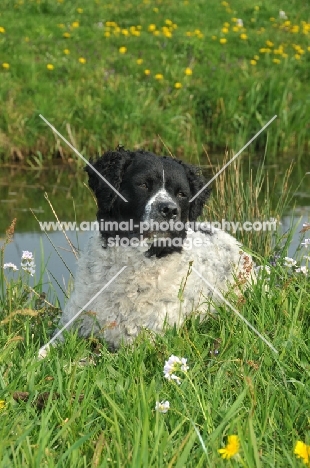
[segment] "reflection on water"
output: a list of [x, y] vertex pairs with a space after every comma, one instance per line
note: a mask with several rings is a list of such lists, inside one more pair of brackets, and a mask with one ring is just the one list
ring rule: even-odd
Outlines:
[[[19, 266], [23, 249], [35, 252], [37, 272], [41, 270], [41, 262], [48, 265], [47, 270], [43, 279], [45, 292], [55, 291], [63, 307], [65, 299], [64, 292], [67, 288], [70, 277], [69, 269], [74, 276], [76, 269], [76, 260], [62, 232], [49, 232], [50, 239], [57, 248], [68, 268], [64, 264], [57, 254], [47, 237], [40, 230], [36, 217], [41, 221], [55, 221], [51, 206], [45, 196], [45, 192], [60, 220], [65, 221], [94, 221], [96, 213], [96, 205], [92, 195], [86, 185], [87, 177], [81, 167], [77, 170], [75, 166], [71, 167], [46, 168], [42, 171], [34, 170], [28, 171], [2, 168], [0, 179], [0, 237], [2, 237], [13, 219], [17, 219], [14, 241], [6, 247], [5, 262], [12, 262]], [[295, 168], [291, 178], [291, 183], [297, 188], [291, 201], [291, 206], [282, 220], [281, 232], [286, 233], [292, 224], [296, 226], [295, 234], [289, 249], [289, 256], [293, 256], [301, 242], [300, 232], [302, 224], [310, 221], [310, 175], [303, 176], [310, 169], [309, 160]], [[79, 232], [77, 237], [76, 232], [67, 232], [68, 236], [74, 245], [82, 249], [88, 237], [88, 233]], [[275, 171], [284, 173], [290, 162], [288, 161], [281, 165], [268, 168], [269, 176]], [[276, 192], [272, 194], [276, 203], [279, 193]], [[29, 208], [33, 210], [34, 214], [30, 213]], [[252, 235], [260, 235], [256, 232]]]

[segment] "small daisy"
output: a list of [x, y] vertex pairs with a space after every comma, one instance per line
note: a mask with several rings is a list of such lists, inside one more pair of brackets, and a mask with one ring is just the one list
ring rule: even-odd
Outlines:
[[167, 413], [170, 408], [170, 404], [169, 401], [164, 401], [160, 402], [156, 401], [155, 410], [159, 412], [160, 413]]
[[236, 23], [238, 27], [243, 27], [244, 25], [243, 20], [241, 19], [237, 19]]
[[304, 245], [307, 249], [310, 244], [310, 239], [308, 238], [309, 239], [304, 239], [306, 240], [302, 243], [300, 244], [303, 245]]
[[285, 261], [284, 264], [285, 267], [291, 267], [296, 265], [297, 263], [298, 262], [293, 259], [289, 257], [285, 257], [284, 260]]
[[5, 263], [3, 266], [3, 269], [12, 269], [12, 271], [18, 271], [18, 269], [16, 265], [11, 262], [7, 262], [9, 263]]
[[295, 272], [299, 273], [303, 273], [305, 275], [309, 274], [308, 273], [308, 268], [305, 266], [301, 266], [301, 267], [296, 269]]
[[35, 266], [34, 260], [33, 253], [28, 251], [23, 251], [23, 254], [21, 260], [21, 266], [23, 270], [27, 272], [32, 276], [34, 275], [35, 271]]

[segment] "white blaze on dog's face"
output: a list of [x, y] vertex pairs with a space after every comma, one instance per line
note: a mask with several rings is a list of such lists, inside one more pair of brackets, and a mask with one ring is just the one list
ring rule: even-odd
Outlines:
[[[134, 152], [121, 149], [110, 151], [93, 163], [94, 167], [112, 184], [127, 201], [127, 203], [120, 197], [88, 167], [86, 169], [89, 174], [89, 184], [96, 196], [98, 206], [97, 219], [100, 220], [120, 222], [124, 221], [128, 222], [133, 221], [134, 225], [134, 234], [138, 229], [140, 223], [153, 221], [158, 223], [171, 222], [181, 222], [184, 226], [187, 221], [195, 221], [201, 215], [204, 204], [209, 194], [208, 190], [203, 191], [192, 203], [188, 202], [206, 183], [199, 168], [169, 157], [161, 157], [143, 150]], [[145, 236], [156, 234], [156, 228], [151, 228], [148, 233], [144, 231]], [[107, 237], [108, 233], [101, 230], [102, 235]], [[173, 234], [169, 230], [165, 235]]]

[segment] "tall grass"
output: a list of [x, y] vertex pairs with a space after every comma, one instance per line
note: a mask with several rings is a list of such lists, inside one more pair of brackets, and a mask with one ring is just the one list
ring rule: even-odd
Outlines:
[[[309, 277], [284, 265], [285, 249], [270, 262], [273, 252], [271, 235], [259, 236], [241, 231], [237, 233], [242, 241], [260, 254], [258, 261], [270, 267], [270, 274], [262, 269], [256, 285], [234, 300], [234, 306], [279, 352], [274, 352], [236, 316], [228, 306], [221, 306], [217, 316], [200, 323], [193, 315], [180, 330], [168, 329], [163, 336], [152, 337], [148, 332], [143, 333], [131, 347], [123, 347], [116, 353], [111, 353], [104, 343], [96, 339], [83, 340], [72, 334], [43, 361], [37, 359], [38, 347], [47, 341], [57, 312], [55, 300], [49, 296], [36, 303], [37, 296], [29, 291], [25, 272], [9, 273], [1, 267], [0, 332], [0, 466], [21, 468], [25, 466], [126, 467], [214, 467], [237, 466], [260, 467], [290, 467], [305, 466], [293, 453], [298, 440], [310, 444], [309, 417], [309, 321], [310, 299]], [[274, 181], [264, 180], [263, 169], [249, 170], [247, 183], [240, 162], [236, 163], [219, 176], [214, 192], [214, 199], [205, 213], [213, 219], [242, 220], [281, 215], [289, 196], [289, 171], [285, 177], [279, 202], [273, 207], [265, 193], [272, 191]], [[181, 374], [181, 386], [169, 381], [163, 377], [163, 364], [172, 354], [187, 358], [188, 372]], [[237, 435], [240, 441], [239, 454], [228, 460], [223, 460], [217, 450], [227, 444], [227, 435]], [[165, 415], [155, 410], [156, 401], [169, 401], [170, 409]], [[8, 233], [7, 242], [12, 241], [13, 227]], [[40, 282], [32, 288], [42, 293]], [[21, 291], [28, 292], [21, 301]], [[267, 192], [261, 191], [265, 183]]]

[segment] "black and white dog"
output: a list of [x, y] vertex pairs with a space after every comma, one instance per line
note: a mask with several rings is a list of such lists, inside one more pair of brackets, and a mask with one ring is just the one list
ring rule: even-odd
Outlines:
[[[203, 207], [209, 195], [209, 189], [204, 189], [191, 203], [190, 200], [207, 184], [199, 168], [169, 157], [160, 157], [148, 151], [128, 151], [118, 147], [116, 151], [108, 151], [96, 161], [90, 161], [93, 166], [118, 192], [114, 191], [90, 166], [85, 167], [89, 177], [89, 185], [96, 197], [98, 205], [97, 218], [100, 230], [92, 233], [85, 250], [79, 259], [74, 290], [63, 312], [60, 327], [71, 322], [79, 311], [83, 310], [73, 322], [73, 326], [77, 327], [81, 336], [93, 336], [103, 337], [111, 347], [116, 348], [122, 343], [131, 343], [143, 328], [157, 333], [163, 333], [166, 324], [180, 326], [191, 312], [196, 312], [203, 317], [214, 310], [216, 299], [213, 288], [224, 293], [238, 281], [249, 282], [253, 271], [251, 257], [243, 252], [239, 243], [230, 235], [205, 223], [198, 228], [192, 225], [202, 213]], [[123, 267], [127, 267], [100, 293], [96, 295]]]

